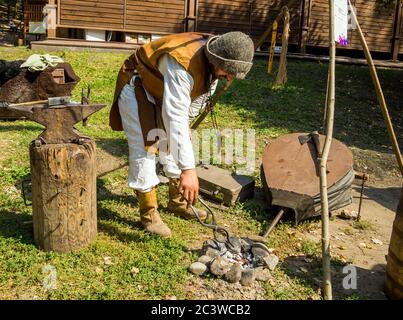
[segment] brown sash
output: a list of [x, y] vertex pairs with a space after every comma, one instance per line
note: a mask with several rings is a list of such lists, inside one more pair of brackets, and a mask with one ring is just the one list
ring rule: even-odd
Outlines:
[[147, 137], [150, 130], [155, 129], [160, 129], [165, 130], [163, 123], [162, 116], [162, 103], [156, 100], [156, 104], [151, 103], [148, 99], [140, 78], [136, 76], [134, 89], [136, 98], [138, 105], [138, 110], [139, 118], [143, 136], [143, 139], [146, 150], [151, 151], [156, 151], [151, 148], [159, 139], [157, 136], [154, 140], [148, 140]]

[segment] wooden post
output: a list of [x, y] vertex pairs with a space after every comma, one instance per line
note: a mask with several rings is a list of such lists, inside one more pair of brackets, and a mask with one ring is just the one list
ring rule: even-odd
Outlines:
[[30, 144], [30, 157], [32, 184], [32, 199], [34, 239], [36, 244], [45, 251], [70, 252], [87, 246], [95, 240], [97, 231], [96, 175], [95, 154], [95, 144], [93, 140], [86, 139], [82, 145], [72, 143], [64, 144], [47, 144], [36, 146], [34, 142]]
[[47, 33], [47, 37], [50, 38], [56, 38], [56, 34], [57, 16], [57, 5], [55, 4], [55, 0], [49, 0], [49, 4], [46, 5], [45, 8], [47, 15], [46, 17], [47, 21], [47, 29], [48, 27]]
[[397, 0], [395, 13], [394, 26], [392, 42], [392, 59], [394, 60], [398, 60], [398, 56], [400, 47], [401, 27], [402, 23], [402, 9], [403, 3], [401, 0]]
[[197, 0], [187, 0], [186, 5], [186, 12], [185, 31], [188, 32], [195, 32], [197, 27], [196, 27], [197, 7]]
[[327, 188], [327, 161], [332, 139], [334, 119], [335, 93], [335, 63], [336, 49], [334, 31], [335, 27], [334, 18], [334, 0], [329, 0], [329, 22], [329, 62], [328, 93], [326, 111], [326, 136], [322, 154], [320, 161], [320, 190], [321, 198], [322, 220], [322, 254], [323, 276], [323, 298], [326, 300], [332, 300], [332, 293], [330, 255], [329, 217], [329, 212]]
[[299, 29], [298, 50], [301, 54], [306, 52], [306, 45], [308, 41], [309, 29], [309, 23], [311, 8], [311, 0], [302, 0], [300, 6], [300, 18]]
[[396, 211], [396, 215], [394, 220], [392, 232], [388, 252], [386, 269], [385, 288], [385, 292], [390, 299], [399, 300], [403, 300], [403, 184], [400, 195], [400, 200]]

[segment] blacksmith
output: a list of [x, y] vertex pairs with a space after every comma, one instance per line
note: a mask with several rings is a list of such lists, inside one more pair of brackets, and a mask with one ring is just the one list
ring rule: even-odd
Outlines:
[[[207, 100], [215, 90], [218, 79], [231, 80], [235, 78], [243, 79], [250, 70], [254, 53], [254, 46], [250, 37], [240, 32], [230, 32], [220, 36], [214, 36], [198, 33], [185, 33], [166, 36], [144, 45], [135, 51], [124, 63], [119, 72], [110, 117], [110, 125], [113, 130], [124, 130], [128, 140], [129, 150], [129, 172], [128, 181], [129, 187], [135, 190], [139, 204], [141, 222], [147, 231], [165, 237], [171, 237], [171, 230], [162, 220], [158, 212], [156, 189], [159, 179], [156, 173], [156, 152], [166, 175], [169, 179], [169, 197], [168, 210], [183, 218], [190, 219], [195, 216], [188, 205], [196, 202], [199, 188], [190, 134], [189, 124], [193, 116], [197, 115], [199, 109], [205, 107]], [[161, 147], [164, 133], [167, 147], [163, 153]], [[199, 215], [203, 220], [206, 216], [206, 212], [199, 210]], [[163, 129], [163, 133], [155, 133], [154, 129]]]

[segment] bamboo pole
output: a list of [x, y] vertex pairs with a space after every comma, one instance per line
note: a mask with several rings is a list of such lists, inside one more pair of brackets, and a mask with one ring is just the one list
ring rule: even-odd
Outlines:
[[329, 54], [328, 93], [326, 109], [326, 136], [322, 156], [320, 159], [320, 187], [321, 197], [322, 219], [322, 254], [323, 276], [323, 298], [326, 300], [332, 300], [331, 268], [330, 261], [329, 216], [329, 212], [327, 188], [327, 162], [332, 139], [334, 118], [335, 92], [335, 54], [336, 52], [334, 30], [334, 0], [329, 0], [330, 12], [329, 19], [330, 23], [329, 30]]
[[357, 29], [356, 29], [359, 35], [360, 41], [363, 48], [364, 52], [369, 68], [371, 76], [376, 92], [383, 116], [392, 145], [402, 176], [403, 176], [403, 162], [398, 143], [388, 111], [386, 103], [380, 83], [373, 60], [364, 36], [354, 11], [350, 1], [348, 1], [351, 10], [351, 15], [356, 24]]

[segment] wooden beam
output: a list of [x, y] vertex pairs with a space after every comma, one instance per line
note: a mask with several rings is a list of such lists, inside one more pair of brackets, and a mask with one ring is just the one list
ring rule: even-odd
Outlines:
[[392, 42], [392, 59], [394, 60], [398, 60], [398, 56], [400, 47], [401, 27], [402, 23], [402, 17], [403, 13], [402, 10], [403, 2], [401, 0], [397, 1], [395, 13], [394, 26]]
[[312, 3], [311, 0], [302, 0], [300, 6], [300, 22], [299, 29], [298, 50], [301, 54], [306, 52], [306, 45], [308, 41], [309, 31], [309, 23]]
[[188, 0], [186, 1], [185, 14], [185, 31], [188, 32], [195, 32], [196, 30], [197, 13], [198, 5], [198, 1], [196, 0]]

